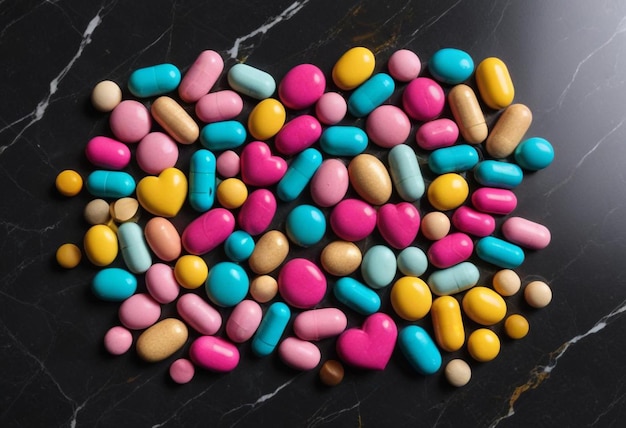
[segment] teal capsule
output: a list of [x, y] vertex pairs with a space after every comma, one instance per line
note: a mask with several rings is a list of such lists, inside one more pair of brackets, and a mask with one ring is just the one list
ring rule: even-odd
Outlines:
[[357, 88], [350, 96], [348, 102], [348, 110], [354, 117], [363, 117], [372, 112], [375, 108], [379, 106], [392, 95], [395, 89], [395, 84], [392, 77], [385, 73], [378, 73], [371, 77]]
[[238, 264], [231, 262], [217, 262], [209, 271], [205, 286], [206, 293], [210, 300], [215, 304], [222, 307], [231, 307], [236, 305], [242, 301], [247, 295], [249, 288], [249, 279], [245, 270]]
[[496, 237], [488, 236], [478, 240], [475, 246], [475, 250], [478, 257], [483, 260], [505, 269], [513, 269], [519, 267], [523, 262], [525, 258], [523, 250], [518, 246]]
[[422, 327], [415, 325], [410, 325], [400, 330], [398, 338], [398, 343], [401, 351], [413, 368], [422, 375], [431, 375], [435, 373], [440, 369], [442, 362], [441, 354], [430, 335]]
[[247, 135], [244, 125], [238, 121], [230, 120], [210, 123], [203, 127], [200, 134], [200, 141], [203, 146], [209, 150], [218, 151], [231, 149], [239, 147], [245, 142]]
[[522, 182], [523, 176], [523, 171], [518, 165], [508, 162], [492, 160], [485, 160], [478, 163], [474, 169], [474, 178], [482, 185], [488, 187], [492, 187], [508, 189], [512, 189], [516, 187]]
[[304, 204], [296, 207], [287, 215], [286, 224], [286, 231], [287, 235], [291, 241], [303, 247], [308, 247], [317, 243], [324, 237], [326, 230], [326, 220], [322, 211], [316, 207], [308, 204]]
[[554, 161], [554, 150], [550, 142], [540, 137], [532, 137], [521, 142], [516, 148], [514, 152], [514, 157], [517, 164], [526, 170], [535, 171], [546, 168], [548, 166]]
[[437, 174], [443, 174], [453, 172], [460, 172], [469, 170], [475, 167], [479, 161], [478, 151], [472, 146], [465, 144], [461, 144], [434, 150], [430, 155], [428, 161], [430, 169]]
[[248, 259], [254, 250], [255, 246], [255, 242], [251, 235], [244, 231], [238, 230], [229, 235], [224, 244], [224, 249], [227, 257], [234, 262], [240, 262]]
[[334, 294], [338, 301], [344, 304], [353, 310], [363, 315], [370, 315], [380, 310], [381, 302], [380, 298], [376, 292], [364, 284], [350, 277], [342, 277], [336, 281], [333, 290]]
[[320, 166], [323, 160], [322, 155], [319, 151], [313, 148], [308, 148], [298, 154], [289, 166], [285, 174], [278, 183], [276, 191], [278, 198], [283, 201], [287, 202], [295, 200], [302, 192]]
[[452, 295], [471, 288], [477, 284], [480, 277], [479, 269], [472, 262], [463, 262], [451, 267], [433, 272], [429, 277], [427, 282], [433, 293], [440, 296], [447, 295]]
[[118, 171], [94, 170], [88, 177], [86, 184], [87, 189], [92, 196], [104, 198], [113, 198], [117, 199], [130, 196], [135, 190], [136, 184], [134, 178], [126, 172]]
[[93, 293], [100, 299], [107, 301], [121, 302], [133, 295], [136, 291], [137, 287], [137, 279], [133, 274], [123, 269], [117, 268], [106, 268], [99, 271], [94, 277], [91, 284]]
[[404, 249], [398, 254], [397, 261], [398, 270], [403, 274], [407, 276], [413, 276], [420, 277], [428, 269], [428, 260], [424, 251], [417, 247], [411, 247], [411, 246]]
[[375, 289], [380, 289], [389, 285], [394, 279], [397, 269], [396, 257], [393, 251], [389, 248], [383, 245], [373, 245], [364, 255], [361, 264], [361, 273], [366, 284]]
[[443, 48], [434, 53], [429, 62], [429, 71], [434, 78], [444, 83], [454, 85], [459, 84], [469, 79], [474, 71], [474, 62], [471, 57], [467, 52], [453, 48]]
[[285, 330], [290, 318], [291, 314], [289, 307], [284, 302], [273, 302], [270, 306], [264, 316], [253, 338], [251, 346], [254, 354], [260, 357], [267, 356], [273, 352]]
[[216, 178], [216, 158], [212, 152], [204, 149], [200, 149], [193, 154], [190, 161], [189, 188], [189, 202], [193, 209], [199, 212], [207, 212], [213, 205], [215, 196]]
[[130, 76], [128, 83], [128, 87], [131, 93], [136, 97], [145, 98], [165, 94], [175, 90], [178, 86], [181, 80], [181, 74], [179, 69], [172, 64], [165, 63], [135, 70]]
[[271, 97], [276, 89], [276, 83], [273, 77], [266, 72], [251, 66], [243, 63], [239, 63], [230, 68], [227, 77], [229, 85], [236, 91], [240, 93], [251, 97], [260, 100]]
[[423, 196], [425, 189], [424, 180], [415, 153], [411, 147], [405, 144], [400, 144], [392, 148], [389, 152], [388, 159], [391, 177], [396, 190], [401, 198], [406, 201], [411, 202], [418, 200]]
[[146, 272], [152, 264], [152, 259], [144, 235], [142, 228], [135, 222], [125, 222], [119, 226], [117, 232], [120, 249], [125, 263], [128, 269], [133, 273], [138, 274]]
[[352, 126], [330, 126], [324, 130], [320, 138], [320, 147], [326, 154], [334, 156], [355, 156], [363, 152], [367, 146], [368, 142], [367, 134], [360, 128]]

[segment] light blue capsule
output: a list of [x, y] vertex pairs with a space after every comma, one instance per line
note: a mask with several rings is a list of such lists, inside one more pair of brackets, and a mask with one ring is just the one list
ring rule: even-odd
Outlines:
[[414, 276], [419, 277], [428, 269], [428, 260], [424, 251], [417, 247], [407, 247], [398, 254], [397, 261], [398, 270], [403, 274], [407, 276]]
[[360, 128], [352, 126], [343, 126], [337, 125], [326, 128], [323, 132], [320, 138], [320, 147], [326, 154], [334, 156], [355, 156], [361, 153], [366, 149], [368, 142], [367, 134]]
[[444, 83], [454, 85], [459, 84], [469, 79], [474, 71], [474, 62], [471, 57], [467, 52], [453, 48], [443, 48], [433, 54], [429, 62], [429, 71], [434, 78]]
[[389, 151], [388, 158], [390, 173], [394, 186], [400, 197], [404, 200], [409, 202], [413, 202], [419, 199], [423, 196], [425, 189], [424, 180], [415, 153], [411, 147], [405, 144], [400, 144], [395, 146]]
[[129, 77], [128, 86], [131, 93], [137, 97], [144, 98], [165, 94], [175, 90], [178, 86], [181, 80], [181, 74], [179, 69], [172, 64], [164, 63], [135, 70]]
[[134, 178], [126, 172], [120, 171], [94, 170], [87, 178], [86, 186], [89, 192], [92, 196], [104, 198], [113, 198], [117, 199], [130, 196], [135, 191], [136, 185]]
[[413, 368], [418, 372], [424, 375], [431, 375], [435, 373], [440, 369], [442, 362], [441, 354], [430, 335], [421, 327], [416, 325], [410, 325], [400, 330], [398, 341], [401, 351]]
[[103, 300], [108, 301], [120, 302], [130, 297], [136, 292], [137, 286], [137, 279], [133, 274], [123, 269], [117, 268], [106, 268], [99, 271], [94, 277], [92, 281], [92, 290], [97, 297]]
[[452, 172], [460, 172], [469, 170], [475, 167], [479, 161], [478, 151], [472, 146], [465, 144], [461, 144], [434, 150], [430, 155], [428, 161], [430, 169], [435, 173], [439, 175]]
[[316, 207], [311, 205], [304, 204], [296, 207], [288, 214], [286, 221], [286, 231], [287, 235], [292, 242], [303, 247], [308, 247], [317, 243], [324, 237], [326, 230], [326, 220], [322, 211]]
[[323, 160], [322, 155], [319, 151], [313, 148], [308, 148], [299, 153], [289, 166], [285, 174], [278, 183], [276, 191], [278, 198], [286, 202], [295, 200], [302, 192], [320, 166]]
[[433, 272], [429, 277], [427, 282], [433, 293], [440, 296], [447, 295], [452, 295], [471, 288], [477, 284], [480, 277], [480, 273], [477, 267], [472, 262], [463, 262], [451, 267]]
[[217, 262], [209, 271], [205, 287], [207, 295], [212, 302], [217, 305], [223, 307], [231, 307], [236, 305], [246, 297], [249, 289], [249, 279], [245, 270], [238, 264], [231, 262]]
[[209, 150], [218, 151], [232, 149], [239, 147], [245, 142], [247, 135], [244, 125], [237, 121], [231, 120], [209, 123], [203, 127], [200, 134], [200, 141], [203, 146]]
[[236, 91], [240, 93], [251, 97], [260, 100], [271, 97], [276, 89], [276, 83], [274, 79], [269, 73], [243, 63], [239, 63], [230, 68], [227, 77], [229, 85]]
[[395, 84], [392, 77], [385, 73], [378, 73], [371, 77], [357, 88], [350, 96], [348, 102], [348, 110], [354, 117], [363, 117], [372, 112], [375, 108], [379, 106], [392, 95], [395, 89]]
[[523, 262], [525, 258], [523, 250], [518, 246], [496, 237], [488, 236], [478, 240], [475, 246], [475, 250], [478, 257], [483, 260], [505, 269], [513, 269], [519, 267]]
[[224, 249], [227, 257], [234, 262], [240, 262], [248, 259], [254, 250], [255, 246], [255, 242], [251, 235], [244, 231], [238, 230], [229, 235], [224, 244]]
[[149, 269], [152, 264], [152, 259], [144, 235], [142, 228], [135, 222], [125, 222], [119, 226], [117, 232], [120, 250], [122, 254], [124, 262], [130, 271], [136, 274], [144, 273]]
[[284, 302], [273, 302], [270, 306], [264, 316], [252, 340], [251, 346], [254, 354], [260, 357], [266, 356], [272, 353], [280, 340], [290, 319], [291, 313], [289, 308]]
[[523, 171], [518, 165], [508, 162], [492, 160], [485, 160], [478, 163], [474, 169], [474, 178], [482, 185], [488, 187], [492, 187], [508, 189], [512, 189], [516, 187], [522, 182], [523, 176]]
[[364, 284], [350, 277], [342, 277], [335, 282], [333, 292], [338, 301], [344, 304], [353, 310], [363, 315], [369, 315], [373, 314], [379, 310], [381, 305], [381, 299], [375, 291]]
[[395, 276], [397, 269], [396, 257], [393, 251], [389, 248], [383, 245], [374, 245], [364, 254], [361, 265], [361, 273], [366, 284], [375, 289], [380, 289], [390, 285]]
[[193, 154], [190, 161], [189, 188], [189, 202], [193, 209], [199, 212], [207, 212], [214, 204], [216, 181], [216, 159], [213, 153], [208, 150], [200, 149]]
[[553, 162], [554, 158], [554, 150], [550, 142], [540, 137], [532, 137], [521, 142], [516, 148], [514, 152], [514, 157], [517, 164], [526, 170], [535, 171], [545, 168]]

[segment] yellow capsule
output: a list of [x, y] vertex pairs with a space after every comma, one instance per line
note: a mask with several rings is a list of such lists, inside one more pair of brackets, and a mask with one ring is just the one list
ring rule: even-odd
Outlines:
[[468, 336], [467, 346], [469, 354], [477, 361], [482, 362], [487, 362], [496, 358], [500, 351], [500, 341], [497, 335], [493, 331], [486, 328], [480, 328], [471, 333], [469, 337]]
[[513, 314], [506, 318], [504, 325], [506, 334], [513, 339], [520, 339], [524, 337], [528, 334], [529, 330], [529, 324], [527, 319], [521, 315], [517, 314]]
[[465, 342], [465, 333], [460, 306], [456, 298], [449, 296], [442, 296], [435, 299], [433, 303], [431, 312], [435, 338], [438, 345], [446, 351], [453, 352], [461, 348]]
[[488, 153], [495, 158], [505, 158], [513, 153], [525, 135], [532, 122], [532, 113], [526, 105], [522, 104], [514, 104], [507, 107], [498, 119], [492, 130], [487, 138], [485, 146]]
[[269, 139], [278, 133], [285, 123], [286, 117], [286, 112], [284, 106], [277, 100], [270, 97], [259, 102], [250, 113], [248, 119], [248, 128], [251, 135], [256, 139], [261, 140], [265, 140]]
[[501, 59], [494, 57], [489, 57], [480, 62], [476, 69], [476, 81], [481, 98], [485, 104], [491, 108], [496, 110], [504, 108], [508, 106], [513, 102], [514, 96], [514, 87], [507, 67]]
[[161, 361], [171, 356], [183, 346], [187, 340], [188, 336], [188, 329], [182, 321], [174, 318], [166, 318], [153, 325], [142, 333], [137, 340], [136, 345], [136, 349], [139, 357], [148, 362], [156, 362]]
[[375, 66], [375, 58], [373, 53], [368, 49], [364, 47], [354, 47], [345, 52], [334, 65], [332, 72], [332, 78], [337, 87], [343, 90], [350, 90], [355, 88], [367, 80], [373, 73]]
[[500, 295], [491, 289], [486, 287], [479, 286], [471, 288], [464, 296], [462, 303], [464, 313], [471, 319], [477, 323], [483, 325], [492, 325], [501, 321], [506, 316], [506, 303]]
[[57, 189], [62, 195], [70, 197], [75, 196], [82, 190], [83, 184], [83, 180], [79, 173], [73, 170], [65, 170], [58, 174], [55, 181], [55, 185]]
[[178, 259], [175, 265], [174, 270], [175, 277], [178, 283], [183, 287], [189, 289], [196, 289], [205, 283], [208, 275], [208, 267], [205, 261], [201, 257], [194, 255], [184, 255]]
[[115, 259], [118, 253], [118, 242], [116, 234], [109, 226], [97, 224], [89, 228], [84, 237], [84, 250], [90, 262], [97, 266], [106, 266], [112, 263]]
[[485, 118], [474, 92], [470, 87], [464, 84], [459, 84], [452, 88], [447, 96], [451, 111], [459, 128], [460, 133], [465, 141], [470, 144], [478, 144], [484, 141], [488, 135], [488, 129]]
[[242, 180], [235, 178], [228, 178], [220, 183], [217, 188], [216, 195], [219, 202], [225, 209], [235, 209], [241, 207], [248, 197], [248, 191], [246, 186]]
[[62, 245], [57, 249], [56, 254], [56, 259], [58, 264], [62, 267], [69, 269], [76, 267], [80, 262], [82, 255], [80, 248], [74, 244], [70, 243], [67, 243]]
[[397, 315], [406, 320], [411, 321], [415, 321], [420, 319], [427, 315], [431, 308], [432, 302], [432, 295], [428, 286], [424, 281], [417, 277], [411, 276], [404, 276], [396, 281], [392, 287], [391, 294], [391, 303]]
[[451, 210], [456, 208], [463, 204], [469, 195], [469, 187], [467, 182], [461, 175], [454, 173], [448, 173], [439, 176], [428, 186], [427, 195], [428, 199], [432, 206], [438, 210], [443, 211]]

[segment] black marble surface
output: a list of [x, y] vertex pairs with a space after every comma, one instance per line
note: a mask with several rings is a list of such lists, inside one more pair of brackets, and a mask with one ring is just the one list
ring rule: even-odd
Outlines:
[[[280, 1], [210, 2], [188, 1], [46, 1], [0, 0], [0, 187], [3, 201], [0, 207], [0, 427], [101, 426], [184, 427], [199, 426], [622, 426], [626, 413], [626, 326], [623, 316], [626, 306], [626, 224], [625, 129], [626, 3], [612, 0], [498, 1]], [[387, 58], [398, 48], [412, 48], [425, 62], [441, 47], [459, 47], [477, 59], [496, 55], [506, 61], [516, 85], [516, 100], [530, 106], [535, 117], [529, 134], [545, 137], [555, 146], [556, 160], [548, 169], [527, 176], [516, 192], [520, 202], [516, 213], [549, 226], [553, 240], [546, 250], [528, 253], [526, 262], [517, 270], [524, 282], [541, 278], [551, 285], [555, 297], [547, 309], [531, 310], [519, 295], [508, 299], [509, 309], [529, 317], [532, 332], [521, 341], [503, 339], [501, 355], [487, 364], [472, 363], [473, 380], [460, 390], [448, 386], [441, 372], [427, 377], [414, 373], [397, 349], [384, 372], [365, 372], [348, 369], [343, 383], [331, 389], [320, 385], [316, 371], [298, 373], [286, 367], [276, 355], [255, 359], [246, 343], [240, 347], [242, 362], [228, 375], [198, 371], [190, 384], [177, 386], [168, 377], [169, 360], [155, 364], [142, 363], [132, 351], [120, 357], [108, 356], [102, 345], [103, 334], [117, 322], [117, 304], [100, 302], [90, 292], [90, 281], [97, 270], [86, 262], [67, 272], [54, 262], [54, 250], [64, 242], [80, 243], [87, 228], [81, 211], [90, 198], [85, 190], [76, 198], [60, 197], [53, 186], [56, 174], [69, 167], [86, 176], [92, 168], [84, 157], [84, 145], [94, 135], [109, 135], [107, 114], [97, 113], [88, 102], [91, 89], [101, 79], [113, 79], [124, 87], [133, 69], [169, 61], [186, 70], [201, 50], [214, 49], [223, 55], [227, 68], [241, 60], [269, 72], [278, 80], [293, 66], [307, 61], [318, 65], [329, 76], [333, 64], [350, 46], [368, 46], [377, 56], [377, 70], [384, 71]], [[324, 359], [335, 357], [333, 339], [320, 343]], [[181, 149], [180, 168], [185, 170], [196, 146]], [[488, 284], [495, 268], [481, 264], [481, 282]], [[187, 205], [177, 220], [182, 226], [194, 216]], [[469, 358], [465, 350], [444, 355], [444, 363], [454, 357]], [[358, 326], [363, 319], [350, 312], [350, 326]], [[375, 236], [359, 244], [363, 249], [379, 239]], [[383, 290], [384, 309], [389, 311], [388, 290]], [[429, 317], [417, 323], [431, 329]], [[315, 257], [315, 250], [297, 253]], [[162, 313], [173, 314], [171, 304]]]

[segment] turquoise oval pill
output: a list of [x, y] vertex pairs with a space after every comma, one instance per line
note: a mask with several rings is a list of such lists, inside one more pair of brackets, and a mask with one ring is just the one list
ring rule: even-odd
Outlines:
[[326, 220], [322, 211], [316, 207], [311, 205], [304, 204], [296, 207], [288, 214], [286, 221], [286, 232], [291, 241], [303, 247], [308, 247], [317, 243], [324, 237], [326, 230]]
[[276, 89], [276, 83], [274, 79], [269, 73], [243, 63], [239, 63], [231, 67], [227, 75], [227, 79], [229, 84], [235, 91], [253, 98], [261, 100], [272, 96]]
[[335, 282], [333, 292], [338, 301], [344, 304], [353, 310], [363, 315], [371, 315], [379, 310], [381, 305], [381, 299], [375, 291], [364, 284], [350, 277], [342, 277]]
[[546, 168], [548, 166], [554, 161], [554, 150], [550, 142], [540, 137], [532, 137], [521, 142], [516, 148], [514, 153], [514, 157], [517, 164], [526, 170], [535, 171]]
[[438, 149], [433, 151], [430, 155], [428, 161], [430, 169], [437, 174], [443, 174], [453, 172], [460, 172], [469, 170], [475, 167], [479, 161], [479, 156], [477, 150], [472, 146], [465, 144], [452, 146]]
[[488, 236], [478, 240], [475, 246], [475, 250], [478, 257], [483, 260], [505, 269], [513, 269], [519, 267], [523, 262], [525, 258], [523, 250], [518, 246], [496, 237]]
[[123, 269], [117, 268], [106, 268], [99, 271], [94, 277], [92, 281], [92, 290], [96, 296], [102, 300], [120, 302], [130, 297], [136, 292], [137, 286], [137, 279], [133, 274]]
[[440, 369], [442, 362], [441, 354], [430, 335], [421, 327], [416, 325], [410, 325], [401, 330], [398, 337], [398, 341], [401, 351], [413, 368], [418, 372], [424, 375], [430, 375], [435, 373]]
[[104, 198], [121, 198], [129, 196], [135, 191], [136, 184], [134, 178], [128, 173], [121, 171], [94, 170], [87, 178], [86, 186], [90, 194], [93, 196]]
[[209, 150], [218, 151], [232, 149], [239, 147], [245, 142], [247, 135], [245, 127], [238, 121], [232, 120], [230, 121], [223, 121], [210, 123], [203, 127], [200, 136], [200, 141], [203, 146]]
[[451, 267], [433, 272], [429, 277], [427, 282], [433, 293], [440, 296], [446, 295], [450, 295], [458, 293], [468, 289], [476, 285], [480, 277], [480, 273], [477, 267], [472, 262], [463, 262]]
[[199, 212], [207, 212], [213, 205], [215, 197], [216, 175], [216, 159], [213, 153], [205, 149], [198, 149], [192, 156], [190, 160], [189, 189], [189, 202], [193, 209]]
[[397, 261], [398, 270], [406, 276], [420, 276], [428, 269], [428, 260], [426, 255], [423, 250], [417, 247], [407, 247], [398, 254]]
[[144, 273], [149, 269], [152, 264], [152, 259], [144, 235], [142, 228], [136, 223], [132, 222], [125, 222], [119, 226], [117, 232], [120, 249], [125, 263], [129, 270], [136, 274]]
[[482, 186], [510, 189], [517, 187], [522, 182], [523, 176], [523, 171], [518, 165], [508, 162], [492, 160], [485, 160], [478, 163], [474, 169], [474, 177]]
[[367, 134], [360, 128], [352, 126], [330, 126], [324, 130], [320, 138], [320, 147], [326, 154], [334, 156], [355, 156], [363, 152], [367, 146], [368, 142]]
[[389, 152], [388, 158], [390, 173], [394, 186], [400, 197], [404, 200], [410, 202], [416, 201], [423, 196], [425, 189], [425, 184], [416, 155], [412, 148], [404, 143], [393, 147]]
[[289, 307], [284, 302], [273, 302], [270, 306], [264, 316], [252, 340], [251, 346], [254, 354], [260, 357], [269, 355], [273, 352], [285, 330], [290, 318], [291, 314]]
[[234, 262], [240, 262], [248, 259], [254, 250], [255, 246], [254, 240], [250, 234], [242, 230], [234, 231], [225, 241], [224, 248], [227, 257]]
[[181, 81], [181, 74], [179, 69], [173, 64], [166, 63], [147, 67], [135, 70], [129, 77], [128, 86], [131, 93], [137, 97], [143, 98], [150, 97], [167, 93], [176, 89]]
[[468, 79], [474, 71], [474, 62], [470, 55], [466, 52], [455, 48], [443, 48], [434, 53], [429, 62], [429, 70], [432, 76], [439, 81], [453, 85], [462, 83]]
[[348, 102], [348, 110], [354, 117], [363, 117], [372, 112], [375, 108], [379, 106], [392, 95], [395, 89], [395, 84], [392, 77], [385, 73], [378, 73], [371, 77], [357, 88], [350, 96]]
[[236, 305], [246, 297], [249, 289], [249, 279], [247, 274], [241, 266], [232, 262], [217, 262], [209, 271], [205, 286], [207, 295], [212, 302], [217, 305], [223, 307], [231, 307]]
[[302, 192], [310, 181], [317, 170], [321, 165], [323, 158], [321, 153], [317, 150], [313, 148], [308, 148], [299, 153], [289, 166], [285, 174], [278, 183], [276, 191], [278, 198], [283, 201], [287, 202], [295, 200]]
[[374, 245], [364, 254], [361, 265], [361, 273], [366, 284], [375, 289], [379, 289], [388, 286], [393, 280], [395, 276], [397, 268], [396, 256], [391, 249], [383, 245]]

